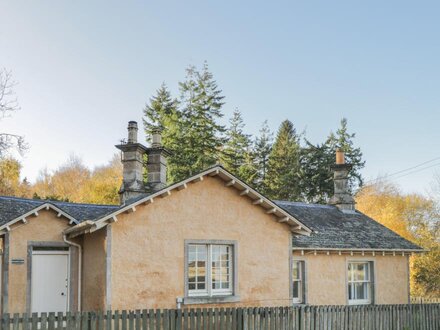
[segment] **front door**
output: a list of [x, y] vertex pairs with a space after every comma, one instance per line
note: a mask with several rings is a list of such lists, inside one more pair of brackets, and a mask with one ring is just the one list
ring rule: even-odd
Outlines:
[[32, 255], [32, 269], [31, 292], [31, 312], [66, 312], [68, 309], [68, 303], [69, 281], [68, 271], [69, 251], [49, 251], [34, 251]]

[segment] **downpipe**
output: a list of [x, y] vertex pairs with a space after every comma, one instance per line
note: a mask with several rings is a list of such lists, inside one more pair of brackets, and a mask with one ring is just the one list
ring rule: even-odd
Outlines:
[[65, 233], [64, 235], [63, 233], [63, 241], [69, 245], [79, 248], [78, 249], [78, 294], [77, 292], [78, 298], [78, 310], [80, 313], [81, 309], [81, 289], [82, 283], [81, 279], [82, 269], [82, 249], [81, 245], [74, 242], [68, 240]]

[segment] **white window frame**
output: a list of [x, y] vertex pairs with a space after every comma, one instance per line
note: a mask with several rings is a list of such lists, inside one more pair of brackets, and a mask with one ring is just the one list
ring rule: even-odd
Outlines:
[[[293, 259], [292, 262], [292, 302], [295, 304], [299, 304], [304, 303], [304, 299], [305, 291], [304, 293], [305, 285], [305, 277], [304, 279], [305, 273], [305, 261], [303, 260]], [[299, 296], [294, 298], [293, 293], [293, 282], [299, 282], [298, 289]], [[298, 275], [299, 275], [297, 279], [293, 278], [293, 268], [294, 264], [298, 264]]]
[[[373, 261], [367, 260], [348, 260], [346, 266], [346, 276], [347, 280], [346, 283], [347, 295], [348, 305], [365, 305], [373, 303], [373, 299], [374, 291], [373, 293], [374, 285], [374, 266]], [[357, 265], [359, 264], [363, 264], [367, 266], [366, 273], [368, 277], [368, 280], [351, 280], [350, 282], [349, 275], [349, 269], [350, 265]], [[366, 283], [367, 291], [366, 289], [367, 299], [350, 299], [349, 292], [349, 286], [352, 285], [352, 293], [355, 295], [355, 291], [354, 286], [355, 283]], [[352, 276], [354, 276], [353, 266], [351, 272], [353, 272]]]
[[[236, 267], [237, 255], [236, 257], [237, 243], [234, 241], [220, 241], [216, 240], [210, 241], [187, 240], [186, 242], [185, 265], [185, 293], [186, 297], [195, 298], [229, 297], [234, 296], [236, 292], [237, 280], [236, 271]], [[193, 245], [203, 246], [206, 248], [207, 258], [205, 267], [206, 277], [206, 285], [204, 290], [197, 289], [189, 290], [189, 267], [188, 263], [189, 259], [189, 247]], [[227, 246], [230, 250], [228, 264], [229, 262], [229, 289], [212, 289], [212, 246]]]

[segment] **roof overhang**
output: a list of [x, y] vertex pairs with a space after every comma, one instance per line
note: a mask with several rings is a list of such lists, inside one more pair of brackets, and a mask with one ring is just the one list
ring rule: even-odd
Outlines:
[[164, 198], [170, 195], [175, 191], [186, 189], [188, 185], [194, 183], [202, 181], [207, 177], [217, 177], [225, 182], [225, 187], [233, 188], [238, 190], [241, 197], [250, 199], [254, 206], [262, 208], [264, 212], [273, 216], [274, 220], [282, 224], [290, 226], [290, 230], [296, 234], [309, 236], [312, 230], [306, 226], [282, 208], [277, 205], [269, 199], [261, 194], [220, 166], [215, 166], [191, 177], [187, 179], [171, 185], [153, 194], [149, 195], [144, 198], [124, 206], [113, 212], [93, 222], [82, 223], [66, 230], [65, 232], [70, 238], [86, 233], [90, 233], [100, 229], [109, 224], [118, 221], [117, 216], [126, 212], [135, 212], [138, 205], [144, 205], [153, 203], [156, 198]]
[[380, 255], [391, 255], [395, 256], [402, 255], [409, 255], [415, 253], [419, 253], [428, 252], [428, 250], [422, 249], [397, 249], [375, 248], [317, 248], [309, 247], [311, 248], [297, 247], [293, 247], [292, 251], [301, 253], [301, 255], [306, 255], [314, 254], [312, 255], [323, 254], [328, 254], [326, 255], [334, 254], [338, 254], [340, 255], [345, 254], [361, 256], [368, 255], [373, 255], [371, 256]]
[[29, 217], [35, 217], [39, 215], [38, 211], [45, 210], [52, 210], [56, 212], [58, 217], [64, 217], [68, 219], [70, 224], [78, 224], [79, 222], [74, 218], [51, 203], [47, 202], [36, 207], [14, 219], [1, 226], [0, 227], [0, 236], [11, 230], [11, 226], [17, 223], [21, 222], [25, 224], [27, 223]]

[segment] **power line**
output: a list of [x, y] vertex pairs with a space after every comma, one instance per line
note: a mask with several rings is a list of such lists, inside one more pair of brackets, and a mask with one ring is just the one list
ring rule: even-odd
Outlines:
[[407, 172], [420, 167], [427, 164], [431, 163], [435, 161], [440, 160], [440, 157], [437, 157], [430, 160], [421, 163], [411, 167], [398, 171], [388, 175], [385, 175], [376, 179], [369, 180], [364, 183], [366, 184], [371, 183], [379, 180], [386, 179], [401, 174], [401, 173], [405, 173], [399, 176], [393, 179], [401, 178], [407, 175], [413, 174], [439, 165], [440, 165], [440, 163], [439, 163], [425, 167], [421, 169], [407, 173], [404, 172]]
[[431, 165], [408, 173], [403, 174], [392, 179], [396, 179], [404, 177], [412, 174], [417, 173], [424, 170], [437, 166], [439, 166], [440, 164], [440, 163], [436, 163], [436, 164]]

